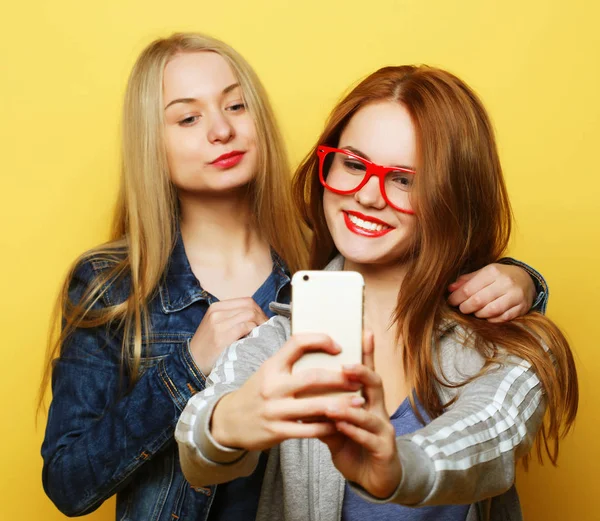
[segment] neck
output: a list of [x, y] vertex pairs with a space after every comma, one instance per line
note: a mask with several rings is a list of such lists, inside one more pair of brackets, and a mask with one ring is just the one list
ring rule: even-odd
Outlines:
[[389, 330], [392, 323], [393, 314], [396, 308], [399, 292], [407, 271], [406, 263], [391, 265], [357, 264], [346, 260], [344, 266], [345, 270], [357, 271], [362, 274], [365, 282], [365, 322], [367, 326], [375, 331], [382, 331]]
[[237, 257], [244, 256], [262, 242], [258, 231], [253, 223], [249, 199], [245, 190], [223, 195], [200, 196], [196, 194], [184, 193], [179, 194], [181, 221], [180, 225], [182, 236], [188, 256], [207, 264], [213, 264], [223, 262]]

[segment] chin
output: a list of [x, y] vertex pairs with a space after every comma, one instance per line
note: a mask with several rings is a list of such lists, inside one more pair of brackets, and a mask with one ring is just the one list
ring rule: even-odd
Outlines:
[[202, 193], [215, 195], [232, 193], [247, 188], [250, 183], [254, 180], [255, 176], [253, 172], [243, 171], [236, 171], [232, 170], [209, 175], [201, 174], [194, 179], [190, 179], [179, 188], [191, 193], [203, 194]]
[[357, 237], [359, 236], [349, 236], [345, 233], [343, 233], [334, 238], [334, 242], [339, 252], [349, 261], [356, 264], [367, 265], [378, 265], [383, 266], [405, 264], [411, 257], [410, 250], [406, 243], [400, 244], [396, 241], [386, 241], [384, 237], [378, 239]]
[[369, 247], [368, 243], [364, 244], [340, 244], [337, 248], [344, 258], [352, 263], [365, 265], [385, 263], [391, 253], [376, 247]]
[[220, 180], [205, 187], [203, 191], [215, 193], [222, 193], [224, 194], [232, 192], [237, 192], [241, 190], [247, 189], [247, 188], [253, 180], [253, 176], [248, 176], [248, 177], [232, 179], [226, 179]]

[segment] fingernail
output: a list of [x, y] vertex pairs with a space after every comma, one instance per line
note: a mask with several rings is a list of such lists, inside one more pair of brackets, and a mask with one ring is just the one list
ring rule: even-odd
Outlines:
[[341, 367], [346, 370], [354, 370], [357, 366], [357, 364], [345, 364]]
[[356, 396], [351, 399], [351, 404], [354, 406], [361, 406], [365, 403], [365, 399], [361, 396]]

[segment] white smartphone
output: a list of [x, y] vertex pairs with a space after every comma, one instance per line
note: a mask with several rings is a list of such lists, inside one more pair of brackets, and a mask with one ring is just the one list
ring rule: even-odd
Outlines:
[[364, 279], [360, 273], [351, 271], [297, 271], [292, 278], [292, 306], [291, 323], [292, 333], [314, 332], [327, 334], [335, 342], [341, 346], [342, 350], [338, 355], [331, 355], [323, 352], [307, 353], [294, 364], [293, 372], [311, 368], [322, 368], [341, 371], [342, 364], [358, 364], [362, 362], [363, 305], [364, 295]]

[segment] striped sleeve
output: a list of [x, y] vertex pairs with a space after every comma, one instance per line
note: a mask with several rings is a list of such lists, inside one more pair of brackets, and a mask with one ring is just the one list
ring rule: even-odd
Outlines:
[[222, 397], [240, 388], [253, 373], [271, 356], [279, 349], [286, 339], [285, 317], [273, 317], [269, 321], [253, 330], [249, 336], [234, 343], [221, 354], [206, 382], [206, 388], [190, 398], [176, 425], [175, 437], [178, 444], [181, 466], [187, 480], [194, 486], [207, 486], [226, 482], [252, 473], [258, 461], [259, 452], [251, 452], [221, 446], [210, 434], [210, 422], [214, 408]]
[[[473, 503], [506, 492], [514, 483], [516, 462], [530, 450], [542, 422], [545, 411], [545, 400], [541, 383], [528, 362], [509, 356], [504, 364], [489, 371], [459, 389], [457, 400], [445, 413], [414, 433], [396, 438], [403, 471], [402, 480], [394, 494], [386, 500], [378, 500], [357, 487], [357, 493], [373, 502], [392, 502], [413, 506]], [[474, 351], [453, 345], [462, 359], [452, 367], [469, 368], [467, 374], [475, 374], [481, 367], [482, 362]], [[457, 362], [455, 353], [452, 357]]]

